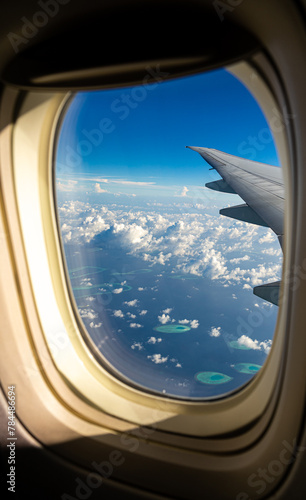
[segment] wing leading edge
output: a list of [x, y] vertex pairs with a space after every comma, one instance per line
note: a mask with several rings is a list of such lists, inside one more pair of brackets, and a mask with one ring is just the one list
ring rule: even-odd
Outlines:
[[[268, 227], [270, 227], [276, 234], [282, 247], [283, 228], [284, 222], [284, 186], [281, 168], [241, 158], [214, 149], [186, 146], [199, 153], [209, 165], [218, 172], [222, 179], [205, 184], [207, 188], [229, 193], [236, 193], [244, 200], [245, 204], [227, 208], [220, 210], [220, 214], [239, 220]], [[266, 284], [254, 288], [254, 294], [274, 304], [278, 305], [280, 282]]]

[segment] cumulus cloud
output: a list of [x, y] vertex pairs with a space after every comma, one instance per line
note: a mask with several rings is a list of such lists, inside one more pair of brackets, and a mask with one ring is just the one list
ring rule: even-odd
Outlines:
[[186, 196], [188, 191], [189, 191], [187, 187], [185, 186], [184, 186], [180, 194], [180, 196], [184, 197]]
[[121, 318], [124, 318], [124, 312], [123, 314], [122, 310], [114, 310], [113, 312], [113, 316]]
[[237, 264], [241, 262], [250, 260], [250, 257], [247, 255], [245, 255], [245, 256], [237, 258], [230, 259], [230, 261], [229, 262], [233, 264]]
[[146, 310], [141, 310], [139, 314], [142, 316], [146, 315], [148, 311]]
[[221, 327], [212, 327], [210, 331], [208, 332], [211, 337], [219, 337], [221, 333]]
[[88, 287], [92, 286], [92, 284], [90, 280], [90, 278], [84, 278], [80, 281], [80, 285], [83, 286], [88, 286]]
[[243, 335], [238, 339], [238, 343], [247, 347], [254, 350], [261, 350], [268, 354], [271, 348], [272, 344], [272, 340], [268, 340], [262, 341], [254, 340], [249, 337], [245, 335]]
[[139, 303], [138, 299], [135, 299], [130, 301], [126, 301], [122, 304], [129, 306], [134, 307], [138, 305]]
[[117, 294], [119, 294], [123, 292], [123, 288], [117, 288], [113, 290], [112, 289], [112, 293]]
[[260, 345], [263, 351], [267, 354], [269, 354], [270, 351], [272, 346], [272, 340], [266, 340], [261, 342], [260, 341]]
[[167, 308], [163, 310], [162, 313], [169, 314], [170, 314], [173, 308]]
[[279, 257], [282, 253], [281, 249], [267, 248], [269, 249], [263, 249], [262, 252], [264, 254], [272, 256], [276, 256]]
[[100, 322], [98, 323], [90, 322], [89, 327], [95, 329], [93, 328], [97, 328], [101, 327], [102, 323]]
[[196, 329], [194, 328], [198, 328], [199, 324], [199, 321], [195, 319], [194, 320], [182, 319], [184, 320], [179, 320], [178, 323], [181, 324], [189, 325], [190, 327]]
[[270, 243], [273, 242], [275, 237], [274, 236], [271, 230], [269, 230], [266, 234], [266, 235], [260, 238], [259, 241], [260, 244], [266, 243]]
[[58, 181], [57, 184], [57, 189], [62, 192], [69, 192], [74, 191], [78, 182], [77, 180], [69, 180], [64, 182]]
[[81, 317], [81, 318], [90, 319], [95, 319], [99, 316], [98, 315], [93, 309], [85, 308], [81, 308], [79, 309], [79, 313]]
[[130, 327], [133, 328], [141, 328], [144, 326], [138, 323], [130, 323]]
[[140, 342], [135, 342], [131, 345], [131, 349], [135, 350], [136, 349], [140, 350], [144, 349], [143, 344]]
[[99, 183], [96, 183], [95, 186], [95, 192], [98, 193], [107, 193], [107, 190], [106, 190], [102, 188], [101, 187]]
[[147, 356], [147, 358], [152, 360], [155, 364], [161, 364], [167, 362], [169, 356], [164, 357], [163, 358], [161, 354], [155, 354]]
[[197, 320], [191, 320], [190, 323], [190, 327], [194, 329], [197, 328], [198, 328], [199, 324], [199, 321]]
[[162, 342], [162, 338], [157, 338], [153, 336], [149, 338], [147, 342], [147, 343], [152, 344], [154, 344]]
[[261, 349], [258, 341], [256, 340], [254, 340], [249, 337], [245, 335], [242, 335], [238, 340], [238, 342], [239, 344], [247, 347], [254, 350], [259, 350]]
[[169, 319], [171, 319], [169, 315], [163, 314], [160, 316], [158, 316], [158, 319], [161, 324], [165, 324], [171, 320]]
[[[181, 202], [176, 209], [173, 203], [171, 210], [160, 213], [155, 205], [147, 209], [139, 207], [135, 208], [114, 205], [104, 206], [74, 201], [64, 201], [59, 207], [63, 239], [66, 244], [88, 244], [109, 250], [116, 249], [147, 262], [152, 266], [166, 266], [175, 274], [186, 274], [218, 280], [224, 285], [244, 285], [255, 286], [267, 281], [278, 281], [281, 270], [281, 256], [276, 238], [271, 231], [245, 223], [204, 213], [189, 203], [185, 213]], [[265, 252], [265, 263], [255, 260], [254, 251], [260, 253]], [[147, 288], [139, 286], [139, 292]]]

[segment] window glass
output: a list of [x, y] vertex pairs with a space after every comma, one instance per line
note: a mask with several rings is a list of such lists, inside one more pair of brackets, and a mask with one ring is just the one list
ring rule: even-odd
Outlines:
[[146, 77], [140, 86], [76, 94], [68, 106], [60, 128], [56, 156], [55, 184], [60, 232], [72, 291], [82, 320], [88, 333], [101, 352], [101, 362], [105, 359], [125, 381], [145, 389], [180, 398], [210, 398], [224, 395], [246, 384], [262, 366], [271, 348], [278, 307], [254, 295], [255, 286], [279, 280], [281, 275], [282, 251], [275, 233], [269, 228], [220, 215], [218, 210], [244, 203], [237, 194], [210, 189], [204, 185], [222, 178], [197, 152], [184, 147], [191, 146], [210, 148], [249, 160], [279, 166], [278, 158], [270, 127], [256, 101], [240, 81], [224, 69], [203, 74], [166, 81], [157, 68], [147, 68], [156, 81], [148, 86]]

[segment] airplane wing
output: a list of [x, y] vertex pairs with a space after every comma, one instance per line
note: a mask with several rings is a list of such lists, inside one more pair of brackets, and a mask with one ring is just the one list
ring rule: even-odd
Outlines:
[[[199, 153], [220, 175], [223, 179], [205, 184], [211, 189], [229, 193], [236, 193], [244, 200], [245, 204], [227, 208], [220, 210], [220, 214], [239, 220], [268, 227], [270, 227], [276, 234], [282, 247], [283, 228], [284, 222], [284, 186], [281, 168], [241, 158], [214, 149], [186, 146]], [[254, 288], [254, 294], [274, 304], [278, 305], [280, 282], [266, 284]]]

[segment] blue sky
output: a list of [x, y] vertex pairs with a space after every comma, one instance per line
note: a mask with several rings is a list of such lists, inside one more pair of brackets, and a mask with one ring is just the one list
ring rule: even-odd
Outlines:
[[[59, 180], [79, 179], [78, 190], [89, 185], [84, 182], [90, 179], [95, 183], [102, 180], [100, 192], [115, 193], [114, 189], [104, 189], [107, 181], [115, 181], [117, 191], [122, 193], [179, 195], [179, 186], [203, 185], [211, 179], [212, 175], [203, 159], [193, 151], [186, 149], [187, 145], [213, 148], [257, 161], [278, 165], [277, 153], [265, 118], [257, 103], [241, 82], [223, 69], [212, 72], [144, 86], [77, 94], [67, 111], [59, 137], [57, 161], [58, 165], [57, 174]], [[176, 186], [170, 192], [157, 186]], [[123, 181], [120, 192], [118, 181]]]

